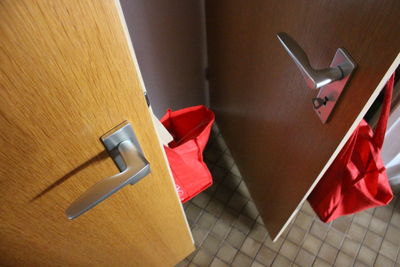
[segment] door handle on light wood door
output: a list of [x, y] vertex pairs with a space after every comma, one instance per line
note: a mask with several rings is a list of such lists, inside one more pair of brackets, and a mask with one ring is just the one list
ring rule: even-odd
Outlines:
[[117, 165], [121, 172], [115, 175], [106, 178], [100, 181], [91, 187], [85, 192], [68, 207], [66, 211], [66, 214], [69, 219], [73, 219], [81, 215], [89, 210], [128, 184], [134, 184], [150, 173], [150, 165], [143, 155], [132, 128], [129, 123], [125, 123], [119, 126], [118, 126], [101, 138], [102, 142]]

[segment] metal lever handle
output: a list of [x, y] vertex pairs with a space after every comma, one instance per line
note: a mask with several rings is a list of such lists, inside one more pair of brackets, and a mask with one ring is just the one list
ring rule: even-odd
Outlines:
[[310, 63], [307, 55], [305, 52], [294, 39], [290, 37], [287, 33], [282, 32], [277, 34], [279, 41], [281, 42], [285, 49], [297, 65], [306, 81], [307, 85], [312, 89], [317, 89], [322, 87], [335, 81], [342, 79], [350, 73], [352, 69], [350, 70], [351, 66], [345, 63], [337, 66], [324, 69], [316, 70], [312, 67]]
[[125, 164], [125, 169], [121, 172], [113, 176], [106, 178], [92, 186], [69, 206], [66, 211], [66, 214], [69, 219], [73, 219], [86, 212], [128, 184], [134, 184], [150, 173], [150, 165], [137, 149], [132, 141], [128, 139], [119, 143], [116, 148]]

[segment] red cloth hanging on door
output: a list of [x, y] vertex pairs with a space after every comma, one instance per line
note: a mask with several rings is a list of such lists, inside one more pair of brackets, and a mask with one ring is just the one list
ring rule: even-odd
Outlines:
[[374, 207], [388, 204], [392, 200], [393, 194], [387, 176], [385, 167], [380, 155], [380, 153], [383, 143], [388, 119], [389, 115], [394, 81], [394, 73], [386, 85], [384, 93], [384, 99], [381, 114], [374, 134], [371, 128], [365, 120], [362, 120], [352, 135], [327, 171], [307, 199], [316, 213], [323, 222], [329, 222], [343, 215], [350, 214]]

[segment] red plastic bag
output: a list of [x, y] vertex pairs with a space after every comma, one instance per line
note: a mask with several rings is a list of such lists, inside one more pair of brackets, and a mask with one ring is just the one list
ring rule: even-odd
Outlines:
[[390, 110], [394, 79], [394, 74], [388, 82], [385, 88], [383, 105], [380, 117], [374, 134], [371, 128], [365, 120], [362, 120], [350, 138], [308, 198], [310, 204], [316, 213], [323, 222], [329, 222], [343, 215], [350, 214], [374, 207], [388, 204], [392, 200], [393, 194], [387, 176], [385, 167], [380, 155], [380, 153], [383, 143]]
[[175, 139], [169, 145], [164, 147], [175, 182], [176, 187], [180, 198], [183, 203], [189, 200], [207, 188], [212, 185], [212, 178], [211, 174], [203, 160], [203, 151], [208, 141], [212, 125], [215, 119], [214, 113], [205, 106], [195, 106], [175, 111], [167, 110], [167, 113], [161, 118], [161, 122], [172, 135]]

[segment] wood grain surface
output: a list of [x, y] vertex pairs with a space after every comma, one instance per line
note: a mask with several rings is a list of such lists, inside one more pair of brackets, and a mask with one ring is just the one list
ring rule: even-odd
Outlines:
[[[118, 3], [112, 0], [96, 1], [1, 1], [0, 6], [0, 238], [0, 265], [5, 266], [172, 266], [190, 253], [194, 248], [181, 205], [177, 196], [162, 148], [158, 140], [143, 94], [140, 81], [121, 21]], [[147, 159], [151, 165], [151, 174], [133, 186], [127, 186], [85, 214], [72, 221], [68, 221], [64, 212], [71, 202], [98, 181], [119, 171], [107, 155], [99, 139], [102, 135], [125, 120], [131, 122]]]
[[[371, 97], [375, 97], [384, 76], [400, 51], [400, 2], [395, 0], [377, 1], [339, 1], [321, 0], [317, 1], [263, 0], [250, 1], [234, 0], [206, 1], [206, 8], [210, 66], [211, 106], [216, 112], [217, 122], [236, 160], [268, 230], [272, 237], [276, 237], [298, 206], [305, 198], [337, 148], [361, 112]], [[277, 32], [286, 32], [294, 38], [308, 54], [311, 64], [316, 68], [328, 67], [338, 47], [343, 47], [348, 51], [358, 65], [356, 72], [342, 95], [327, 124], [323, 125], [312, 108], [311, 100], [318, 92], [308, 89], [297, 67], [276, 38]]]

